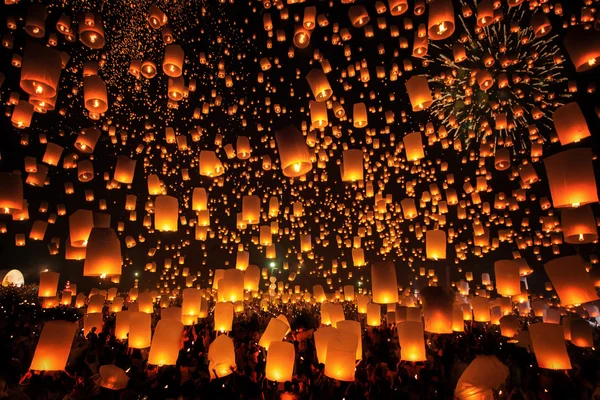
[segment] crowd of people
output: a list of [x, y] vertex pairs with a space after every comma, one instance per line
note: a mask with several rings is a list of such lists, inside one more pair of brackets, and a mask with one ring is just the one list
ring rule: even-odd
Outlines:
[[[76, 335], [65, 371], [56, 372], [29, 371], [29, 367], [43, 323], [51, 319], [66, 319], [77, 321], [82, 315], [80, 311], [64, 307], [44, 310], [29, 301], [3, 305], [5, 317], [0, 324], [0, 398], [48, 400], [55, 399], [269, 399], [327, 399], [452, 399], [457, 382], [471, 361], [479, 355], [493, 355], [508, 367], [509, 379], [493, 394], [497, 398], [514, 400], [553, 399], [600, 399], [600, 358], [596, 349], [584, 349], [568, 345], [573, 369], [566, 371], [552, 371], [538, 368], [534, 354], [526, 348], [506, 341], [494, 326], [482, 324], [467, 324], [465, 332], [449, 335], [426, 334], [427, 361], [414, 363], [400, 360], [396, 326], [384, 323], [379, 327], [362, 327], [363, 358], [356, 363], [355, 381], [342, 382], [324, 376], [324, 366], [317, 360], [314, 339], [305, 333], [320, 326], [318, 306], [298, 304], [282, 305], [272, 311], [262, 311], [258, 305], [249, 305], [244, 312], [236, 314], [232, 331], [228, 333], [235, 345], [235, 365], [227, 377], [211, 379], [207, 358], [210, 343], [221, 333], [213, 331], [211, 317], [185, 328], [176, 366], [153, 366], [147, 364], [148, 350], [128, 348], [127, 342], [114, 339], [115, 317], [106, 311], [104, 324], [84, 334], [82, 328]], [[265, 379], [266, 351], [257, 344], [270, 319], [281, 313], [287, 316], [292, 332], [285, 338], [296, 346], [293, 381], [273, 382]], [[116, 390], [103, 387], [99, 371], [102, 365], [113, 365], [125, 371], [129, 379], [123, 389]], [[361, 320], [352, 304], [345, 307], [346, 317]], [[523, 319], [523, 329], [527, 329], [528, 319]], [[3, 296], [0, 301], [11, 303]]]

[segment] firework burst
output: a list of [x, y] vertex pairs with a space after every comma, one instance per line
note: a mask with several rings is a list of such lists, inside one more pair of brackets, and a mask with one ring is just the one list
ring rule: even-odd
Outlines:
[[525, 150], [533, 142], [545, 142], [544, 132], [549, 132], [552, 125], [552, 112], [569, 97], [563, 64], [564, 58], [557, 44], [559, 34], [549, 34], [550, 27], [542, 28], [536, 32], [531, 23], [534, 12], [523, 5], [506, 9], [503, 18], [497, 18], [496, 22], [486, 27], [478, 27], [474, 15], [459, 15], [458, 27], [462, 29], [457, 43], [432, 44], [426, 62], [440, 67], [434, 71], [442, 71], [428, 77], [436, 100], [430, 111], [444, 124], [450, 136], [464, 142], [467, 147], [474, 142], [493, 142], [498, 145], [514, 146], [515, 150]]

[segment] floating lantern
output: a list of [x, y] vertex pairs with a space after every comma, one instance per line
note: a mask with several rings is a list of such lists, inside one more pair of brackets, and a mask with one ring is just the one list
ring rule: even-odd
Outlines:
[[441, 230], [428, 230], [426, 233], [426, 250], [427, 258], [430, 259], [437, 260], [446, 259], [446, 235], [445, 231]]
[[157, 325], [152, 340], [148, 360], [148, 364], [161, 366], [166, 365], [176, 365], [179, 354], [181, 339], [183, 333], [184, 327], [182, 323], [177, 321], [160, 320]]
[[598, 203], [598, 198], [592, 162], [592, 153], [590, 148], [577, 148], [564, 151], [544, 159], [547, 174], [552, 197], [552, 201], [555, 208], [576, 207], [591, 203]]
[[282, 382], [291, 381], [293, 373], [295, 356], [295, 351], [294, 344], [287, 342], [282, 342], [273, 342], [268, 350], [265, 371], [265, 376], [269, 381]]
[[65, 369], [77, 328], [76, 324], [71, 322], [59, 320], [53, 320], [45, 323], [42, 329], [34, 354], [30, 369], [36, 371], [61, 371]]
[[561, 210], [561, 224], [564, 238], [566, 243], [573, 244], [582, 244], [594, 242], [598, 240], [598, 233], [595, 218], [590, 205], [577, 208], [566, 208]]
[[349, 382], [354, 381], [355, 365], [358, 343], [360, 339], [354, 332], [338, 329], [335, 335], [330, 336], [327, 345], [325, 369], [324, 373], [327, 377], [341, 381], [345, 381]]
[[121, 275], [121, 269], [122, 263], [120, 242], [115, 232], [112, 228], [92, 228], [87, 245], [83, 276], [108, 276]]
[[499, 260], [494, 263], [494, 267], [497, 293], [503, 296], [514, 296], [521, 293], [520, 286], [520, 270], [519, 263], [515, 260]]
[[544, 264], [546, 272], [560, 299], [562, 306], [577, 305], [597, 300], [599, 299], [590, 276], [587, 272], [583, 259], [579, 256], [567, 256], [552, 260]]
[[546, 369], [560, 370], [571, 369], [571, 365], [565, 344], [562, 327], [555, 324], [537, 323], [529, 325], [529, 331], [533, 348], [539, 367]]
[[397, 324], [398, 338], [400, 346], [400, 360], [413, 362], [426, 361], [426, 356], [424, 336], [423, 323], [420, 321], [405, 321]]
[[431, 40], [442, 40], [451, 36], [454, 32], [454, 8], [451, 0], [437, 0], [431, 3], [430, 3], [428, 23], [428, 35]]
[[433, 104], [433, 100], [427, 79], [427, 77], [423, 75], [415, 75], [405, 82], [406, 87], [412, 107], [413, 112], [421, 111], [425, 110]]
[[227, 332], [232, 330], [233, 314], [234, 314], [233, 307], [232, 303], [226, 302], [220, 302], [215, 305], [214, 314], [214, 331]]
[[371, 276], [373, 299], [373, 303], [384, 304], [398, 303], [398, 290], [395, 265], [392, 262], [383, 261], [379, 262], [372, 263]]

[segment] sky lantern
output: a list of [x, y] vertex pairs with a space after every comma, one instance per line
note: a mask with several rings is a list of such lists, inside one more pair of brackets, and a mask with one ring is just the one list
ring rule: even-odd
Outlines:
[[519, 318], [515, 315], [511, 314], [509, 315], [505, 315], [500, 318], [500, 330], [503, 337], [513, 338], [519, 331]]
[[133, 181], [135, 170], [136, 164], [136, 160], [122, 155], [117, 157], [117, 161], [114, 174], [114, 179], [118, 182], [125, 184], [131, 184]]
[[426, 360], [425, 342], [424, 337], [423, 323], [420, 321], [405, 321], [397, 324], [398, 338], [400, 346], [400, 360], [404, 361], [417, 362]]
[[162, 65], [164, 73], [168, 76], [172, 78], [176, 78], [182, 75], [183, 66], [184, 60], [184, 52], [180, 45], [174, 44], [170, 44], [165, 47], [165, 50]]
[[[35, 38], [44, 38], [46, 31], [45, 26], [46, 20], [48, 13], [45, 6], [41, 3], [31, 3], [28, 8], [25, 20], [25, 30], [27, 34]], [[9, 2], [5, 4], [11, 4]]]
[[122, 264], [121, 253], [121, 244], [115, 232], [112, 228], [92, 228], [88, 241], [83, 272], [83, 276], [110, 276], [121, 275], [121, 268]]
[[289, 126], [276, 132], [276, 140], [280, 158], [281, 166], [284, 175], [288, 177], [296, 177], [304, 175], [312, 170], [312, 164], [309, 152], [301, 132], [293, 126]]
[[361, 327], [360, 322], [352, 320], [345, 320], [336, 322], [336, 328], [340, 331], [344, 331], [353, 333], [357, 338], [357, 344], [356, 351], [355, 360], [362, 360], [362, 331]]
[[368, 126], [368, 114], [366, 106], [364, 103], [355, 103], [353, 106], [353, 126], [356, 128], [362, 128]]
[[183, 290], [182, 315], [182, 319], [185, 325], [193, 325], [197, 320], [200, 314], [201, 303], [202, 297], [202, 292], [195, 288], [187, 288]]
[[381, 308], [380, 304], [374, 303], [369, 303], [367, 306], [367, 325], [370, 326], [375, 327], [379, 327], [381, 324]]
[[492, 0], [481, 0], [477, 5], [477, 25], [480, 27], [486, 27], [490, 25], [494, 22], [494, 4]]
[[158, 29], [166, 24], [168, 20], [167, 16], [159, 7], [152, 3], [148, 11], [148, 22], [150, 26], [154, 29]]
[[565, 242], [571, 244], [580, 244], [591, 243], [598, 240], [598, 232], [594, 215], [590, 205], [584, 205], [586, 206], [575, 208], [565, 208], [561, 210], [561, 225]]
[[552, 118], [556, 132], [560, 141], [563, 146], [576, 142], [591, 136], [587, 123], [577, 102], [571, 102], [557, 108], [553, 113]]
[[529, 325], [529, 331], [533, 348], [537, 361], [539, 367], [544, 369], [563, 370], [572, 369], [563, 334], [563, 330], [561, 326], [556, 324], [537, 323]]
[[311, 69], [307, 75], [306, 79], [310, 87], [314, 97], [317, 102], [325, 102], [332, 96], [333, 92], [325, 74], [321, 69]]
[[515, 260], [499, 260], [494, 263], [495, 279], [497, 293], [503, 296], [513, 296], [521, 293], [520, 284], [520, 278], [519, 263]]
[[24, 202], [23, 185], [22, 177], [20, 175], [4, 172], [0, 172], [0, 214], [8, 214], [22, 211]]
[[48, 99], [56, 96], [60, 78], [61, 70], [61, 60], [59, 52], [51, 48], [32, 42], [28, 42], [25, 48], [21, 70], [21, 75], [20, 86], [24, 91], [30, 95]]
[[234, 344], [231, 338], [226, 335], [219, 335], [210, 345], [208, 351], [208, 355], [209, 371], [211, 379], [221, 378], [230, 375], [236, 368]]
[[446, 259], [446, 235], [445, 231], [441, 230], [428, 230], [426, 233], [426, 250], [427, 258], [430, 259], [437, 260]]
[[148, 364], [161, 366], [164, 365], [175, 365], [179, 354], [181, 339], [184, 328], [183, 324], [179, 321], [160, 320], [156, 326], [152, 340], [148, 360]]
[[324, 373], [327, 377], [341, 381], [354, 381], [355, 365], [358, 344], [360, 337], [354, 332], [346, 330], [338, 329], [335, 335], [330, 336], [327, 345], [325, 369]]
[[179, 206], [178, 199], [174, 197], [165, 195], [156, 196], [155, 205], [155, 216], [154, 226], [156, 230], [166, 232], [176, 232], [178, 228]]
[[452, 317], [453, 301], [452, 296], [447, 293], [446, 290], [441, 287], [425, 287], [421, 292], [421, 297], [423, 304], [423, 317], [425, 329], [426, 332], [441, 334], [452, 333]]
[[592, 161], [592, 152], [590, 148], [575, 148], [566, 150], [544, 159], [545, 166], [552, 198], [552, 202], [555, 208], [578, 207], [586, 204], [599, 202], [598, 197]]
[[380, 304], [390, 304], [398, 302], [398, 290], [395, 265], [391, 262], [387, 261], [372, 262], [371, 273], [371, 277], [373, 297], [373, 302]]
[[317, 329], [314, 333], [315, 348], [318, 362], [321, 363], [326, 364], [327, 358], [327, 349], [330, 338], [334, 337], [338, 334], [339, 330], [337, 328], [329, 327], [324, 327]]
[[599, 65], [600, 61], [600, 35], [597, 31], [590, 29], [585, 29], [580, 26], [578, 27], [574, 27], [568, 31], [564, 38], [564, 45], [577, 72], [581, 73], [589, 70]]
[[451, 36], [454, 32], [454, 8], [451, 0], [437, 0], [429, 4], [430, 6], [428, 16], [428, 35], [431, 40], [442, 40]]
[[87, 154], [93, 153], [93, 152], [101, 134], [100, 130], [97, 127], [93, 126], [88, 128], [81, 130], [76, 139], [75, 146], [80, 152]]
[[294, 46], [300, 49], [306, 48], [310, 43], [311, 31], [310, 31], [301, 25], [297, 25], [294, 33], [293, 40]]
[[360, 5], [355, 5], [350, 7], [348, 12], [348, 16], [352, 25], [356, 28], [360, 28], [367, 24], [371, 20], [365, 7]]
[[260, 269], [255, 265], [249, 265], [244, 272], [244, 286], [245, 290], [254, 292], [258, 290], [260, 279]]
[[472, 361], [459, 378], [454, 393], [455, 398], [459, 400], [480, 400], [494, 398], [495, 393], [501, 393], [500, 388], [503, 388], [509, 376], [509, 369], [494, 355], [479, 355]]
[[249, 224], [257, 224], [260, 219], [260, 198], [255, 195], [245, 195], [242, 200], [242, 219], [245, 223]]
[[563, 306], [579, 305], [593, 301], [598, 300], [598, 296], [595, 289], [591, 278], [586, 269], [584, 261], [580, 256], [576, 255], [557, 258], [547, 262], [544, 265], [545, 270], [560, 299]]
[[128, 344], [130, 348], [140, 349], [150, 347], [151, 343], [151, 315], [140, 311], [129, 311], [129, 329]]
[[473, 309], [474, 318], [472, 319], [476, 322], [491, 322], [490, 311], [489, 300], [484, 297], [477, 296], [472, 298], [470, 302]]
[[79, 37], [82, 43], [91, 49], [97, 50], [104, 47], [105, 42], [103, 22], [101, 17], [93, 13], [86, 12], [81, 15], [78, 22], [79, 32]]
[[58, 320], [52, 320], [45, 323], [42, 329], [34, 354], [30, 369], [36, 371], [61, 371], [65, 369], [73, 341], [77, 328], [76, 324], [68, 321]]
[[406, 157], [408, 161], [416, 162], [421, 159], [425, 157], [424, 148], [422, 141], [422, 137], [421, 132], [413, 132], [404, 136], [403, 141], [406, 154]]
[[222, 162], [218, 158], [215, 152], [210, 150], [201, 150], [200, 153], [199, 169], [200, 175], [211, 177], [218, 177], [224, 173], [224, 168]]
[[11, 122], [14, 127], [18, 129], [22, 129], [29, 128], [31, 124], [32, 119], [34, 110], [32, 105], [28, 102], [24, 100], [19, 100], [12, 113]]
[[88, 306], [86, 312], [91, 314], [96, 313], [102, 313], [103, 311], [105, 300], [105, 296], [101, 294], [94, 294], [96, 295], [92, 295], [89, 297]]
[[59, 278], [60, 274], [56, 272], [49, 271], [45, 271], [40, 273], [40, 283], [39, 287], [38, 292], [39, 297], [52, 297], [56, 296]]
[[593, 329], [591, 323], [584, 319], [571, 319], [570, 323], [571, 343], [579, 347], [590, 348], [594, 347], [593, 334]]
[[430, 107], [433, 103], [433, 99], [431, 95], [431, 91], [426, 76], [422, 75], [413, 75], [405, 84], [412, 107], [413, 112], [422, 111]]
[[222, 332], [228, 332], [232, 330], [233, 315], [234, 313], [233, 308], [233, 304], [229, 302], [219, 302], [215, 305], [214, 316], [214, 330]]
[[86, 108], [90, 113], [90, 117], [93, 119], [99, 119], [95, 116], [104, 113], [108, 110], [108, 98], [106, 84], [98, 75], [92, 75], [84, 77], [84, 103]]
[[398, 16], [403, 14], [404, 13], [408, 10], [408, 0], [389, 0], [388, 3], [390, 11], [391, 16]]
[[273, 342], [269, 348], [267, 354], [265, 371], [265, 375], [268, 380], [276, 382], [282, 382], [291, 381], [293, 373], [295, 356], [295, 349], [293, 343], [278, 341], [280, 342]]

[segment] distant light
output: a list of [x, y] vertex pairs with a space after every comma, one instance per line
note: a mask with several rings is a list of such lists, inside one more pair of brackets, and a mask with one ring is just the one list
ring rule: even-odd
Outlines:
[[136, 277], [140, 275], [139, 274], [138, 272], [134, 272], [136, 273], [134, 274]]
[[270, 264], [269, 264], [271, 268], [273, 268], [277, 265], [276, 264], [275, 262], [270, 262]]

